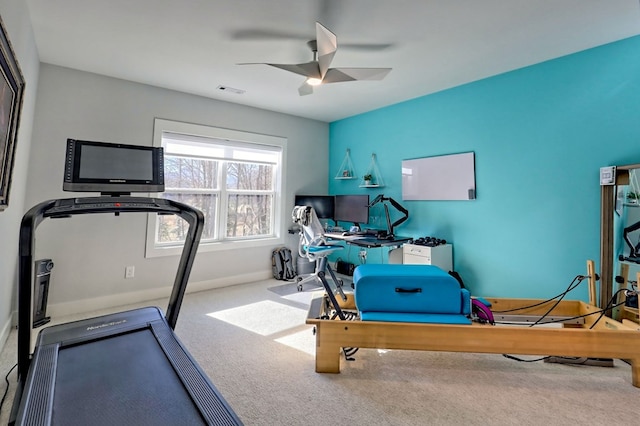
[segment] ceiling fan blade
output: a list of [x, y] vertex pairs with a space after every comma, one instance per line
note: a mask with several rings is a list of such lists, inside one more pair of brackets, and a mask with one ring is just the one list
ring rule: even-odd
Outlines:
[[265, 29], [241, 29], [231, 32], [231, 38], [235, 40], [277, 40], [292, 39], [307, 40], [312, 37], [306, 34], [288, 32], [284, 31]]
[[391, 68], [332, 68], [327, 71], [323, 80], [323, 83], [330, 83], [361, 80], [383, 80], [391, 70]]
[[299, 87], [298, 91], [300, 96], [302, 96], [309, 95], [313, 93], [313, 86], [310, 85], [305, 82]]
[[310, 78], [317, 78], [319, 79], [321, 75], [319, 69], [318, 62], [314, 61], [298, 64], [283, 64], [261, 63], [240, 63], [236, 65], [268, 65], [280, 69], [287, 71]]
[[395, 46], [393, 43], [341, 43], [340, 48], [367, 51], [375, 51], [384, 50]]
[[[309, 40], [313, 38], [313, 36], [308, 34], [297, 33], [265, 29], [242, 29], [231, 32], [231, 39], [243, 41], [245, 40], [250, 41], [259, 40], [257, 41], [278, 40]], [[341, 43], [340, 47], [344, 49], [348, 49], [366, 51], [375, 51], [387, 49], [393, 47], [394, 43]]]
[[328, 70], [337, 49], [337, 38], [335, 34], [318, 22], [316, 22], [316, 36], [318, 60], [319, 67], [321, 78], [323, 78]]
[[318, 62], [313, 61], [308, 63], [296, 64], [265, 64], [271, 66], [304, 76], [308, 78], [320, 78], [320, 73], [319, 69]]

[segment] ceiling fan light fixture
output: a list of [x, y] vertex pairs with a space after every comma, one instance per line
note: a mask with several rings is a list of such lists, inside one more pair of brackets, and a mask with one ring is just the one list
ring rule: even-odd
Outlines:
[[313, 86], [317, 86], [321, 84], [322, 83], [322, 79], [320, 79], [311, 77], [306, 80], [306, 82], [307, 84]]

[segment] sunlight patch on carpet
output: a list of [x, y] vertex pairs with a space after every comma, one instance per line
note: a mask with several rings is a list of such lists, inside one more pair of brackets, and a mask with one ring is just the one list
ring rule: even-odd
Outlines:
[[305, 323], [308, 311], [268, 300], [258, 302], [229, 309], [210, 313], [206, 315], [218, 319], [233, 325], [258, 334], [264, 336], [271, 335]]
[[315, 337], [312, 332], [311, 327], [309, 329], [289, 334], [283, 337], [276, 339], [275, 341], [311, 355], [314, 356], [315, 354]]
[[298, 292], [280, 297], [290, 301], [301, 303], [308, 305], [310, 304], [312, 299], [313, 299], [317, 292]]

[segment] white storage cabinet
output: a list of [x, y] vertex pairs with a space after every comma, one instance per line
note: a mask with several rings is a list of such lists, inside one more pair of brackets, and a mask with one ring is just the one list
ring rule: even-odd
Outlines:
[[453, 270], [452, 249], [452, 244], [446, 244], [433, 247], [410, 244], [403, 244], [403, 264], [420, 264], [435, 265], [448, 272]]

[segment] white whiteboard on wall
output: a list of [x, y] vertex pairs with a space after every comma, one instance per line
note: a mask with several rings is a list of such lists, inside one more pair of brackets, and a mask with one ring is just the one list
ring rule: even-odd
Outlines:
[[468, 200], [475, 199], [475, 157], [473, 152], [405, 160], [402, 161], [402, 200]]

